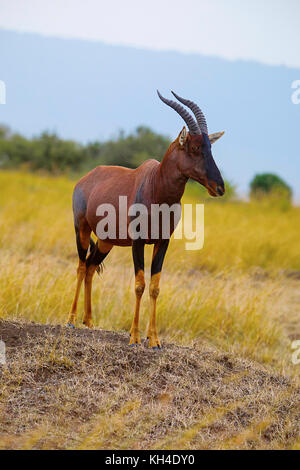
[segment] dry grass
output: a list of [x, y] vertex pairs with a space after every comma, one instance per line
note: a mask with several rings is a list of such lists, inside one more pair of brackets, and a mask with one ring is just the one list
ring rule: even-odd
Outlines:
[[98, 330], [91, 332], [83, 329], [71, 330], [63, 327], [1, 321], [0, 332], [8, 346], [8, 367], [0, 372], [1, 418], [0, 448], [35, 449], [143, 449], [278, 448], [291, 448], [299, 436], [300, 424], [300, 390], [293, 381], [254, 362], [236, 357], [212, 346], [204, 341], [192, 348], [179, 347], [173, 344], [166, 344], [162, 352], [154, 352], [143, 345], [139, 348], [128, 348], [128, 335]]
[[[289, 208], [266, 201], [259, 203], [223, 203], [214, 200], [205, 204], [205, 248], [197, 253], [183, 250], [183, 241], [172, 240], [165, 262], [158, 305], [158, 326], [163, 343], [174, 342], [193, 349], [167, 348], [163, 355], [153, 356], [143, 348], [137, 355], [123, 346], [124, 336], [118, 337], [123, 345], [115, 352], [127, 358], [126, 370], [141, 357], [146, 361], [143, 367], [134, 371], [134, 377], [124, 375], [112, 389], [107, 388], [112, 378], [107, 371], [97, 368], [98, 379], [103, 373], [104, 389], [88, 386], [84, 407], [90, 414], [77, 416], [77, 384], [82, 394], [86, 383], [93, 383], [92, 367], [101, 362], [95, 353], [93, 365], [72, 360], [74, 350], [89, 354], [85, 348], [115, 349], [116, 345], [109, 340], [103, 345], [83, 329], [78, 330], [73, 347], [67, 332], [52, 330], [32, 349], [12, 348], [12, 363], [6, 372], [0, 404], [3, 422], [12, 396], [16, 397], [14, 419], [1, 437], [2, 447], [51, 448], [74, 446], [80, 448], [125, 448], [182, 446], [186, 448], [277, 448], [298, 447], [292, 416], [297, 415], [296, 407], [289, 411], [287, 420], [279, 422], [277, 408], [286, 403], [295, 392], [294, 388], [250, 388], [261, 367], [269, 368], [264, 374], [275, 375], [284, 381], [297, 380], [300, 367], [291, 364], [291, 340], [300, 338], [299, 326], [300, 308], [299, 274], [300, 266], [300, 208]], [[76, 256], [71, 207], [72, 182], [64, 178], [44, 177], [15, 172], [0, 172], [1, 193], [0, 198], [0, 317], [12, 320], [64, 325], [72, 299], [75, 280]], [[106, 260], [104, 274], [94, 282], [93, 302], [95, 326], [108, 330], [129, 331], [134, 303], [132, 263], [130, 249], [115, 248]], [[183, 363], [197, 353], [209, 350], [211, 355], [204, 368], [216, 368], [215, 359], [226, 352], [230, 360], [249, 365], [231, 378], [212, 372], [211, 386], [204, 395], [209, 396], [214, 385], [220, 394], [208, 407], [201, 405], [205, 387], [196, 390], [186, 375], [182, 379], [182, 388], [175, 386], [178, 398], [184, 405], [182, 410], [170, 405], [169, 391]], [[65, 345], [63, 354], [55, 354], [50, 383], [46, 379], [41, 386], [26, 365], [28, 360], [48, 370], [48, 361], [53, 361], [55, 337], [64, 337], [58, 342]], [[140, 383], [162, 394], [161, 400], [145, 403], [142, 393], [135, 392], [136, 384]], [[261, 404], [262, 413], [254, 413], [249, 420], [235, 428], [235, 421], [239, 422], [239, 408], [252, 410], [253, 403]], [[163, 375], [156, 375], [157, 361], [167, 361], [172, 379], [165, 388]], [[32, 394], [37, 385], [45, 395], [45, 414]], [[148, 300], [145, 292], [141, 320], [142, 333], [147, 328]], [[228, 402], [222, 393], [225, 378], [236, 392]], [[185, 401], [190, 386], [194, 412]], [[249, 371], [249, 394], [242, 385]], [[262, 437], [272, 426], [271, 441]], [[111, 358], [111, 368], [123, 370], [116, 358], [116, 367]], [[146, 261], [149, 268], [151, 248], [146, 250]], [[195, 200], [195, 195], [187, 192], [186, 201]], [[68, 381], [60, 380], [60, 372], [68, 375]], [[199, 367], [203, 358], [200, 353], [196, 361]], [[272, 401], [267, 402], [267, 389], [272, 395]], [[176, 422], [177, 413], [187, 413]], [[68, 411], [72, 416], [70, 423], [66, 418]], [[129, 426], [134, 436], [128, 438]], [[167, 425], [164, 416], [174, 424]], [[78, 310], [82, 312], [82, 297]], [[53, 388], [51, 380], [60, 386]], [[68, 440], [68, 433], [75, 437]], [[162, 426], [164, 431], [156, 433]]]

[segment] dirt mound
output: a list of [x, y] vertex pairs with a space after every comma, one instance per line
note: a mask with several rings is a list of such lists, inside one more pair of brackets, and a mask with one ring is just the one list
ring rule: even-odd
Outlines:
[[300, 391], [288, 377], [272, 372], [256, 363], [231, 356], [205, 343], [195, 348], [186, 348], [167, 343], [162, 351], [149, 350], [145, 344], [136, 348], [128, 347], [128, 334], [98, 330], [72, 329], [56, 326], [0, 321], [0, 337], [6, 344], [7, 367], [0, 367], [0, 448], [95, 448], [99, 449], [168, 448], [190, 449], [197, 448], [291, 448], [299, 436], [300, 424]]

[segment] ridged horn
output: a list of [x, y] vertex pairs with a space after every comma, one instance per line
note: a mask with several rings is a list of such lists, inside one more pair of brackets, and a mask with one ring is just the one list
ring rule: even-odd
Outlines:
[[191, 109], [195, 116], [199, 127], [201, 132], [208, 134], [208, 131], [206, 119], [204, 114], [197, 104], [190, 100], [185, 99], [177, 95], [175, 92], [171, 91], [173, 95], [174, 95], [176, 99]]
[[176, 102], [165, 98], [161, 95], [159, 91], [157, 89], [157, 93], [160, 99], [166, 104], [175, 110], [183, 119], [186, 123], [189, 129], [190, 134], [199, 134], [201, 133], [199, 128], [193, 117], [189, 114], [189, 112]]

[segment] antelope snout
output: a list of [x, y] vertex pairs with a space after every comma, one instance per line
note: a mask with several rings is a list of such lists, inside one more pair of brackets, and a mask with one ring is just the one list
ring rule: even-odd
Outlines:
[[213, 181], [209, 180], [207, 185], [206, 186], [210, 195], [214, 197], [223, 196], [225, 192], [225, 187], [223, 182], [221, 183], [217, 183]]
[[216, 186], [216, 190], [219, 196], [223, 196], [225, 192], [225, 189], [224, 184], [222, 185], [218, 185]]

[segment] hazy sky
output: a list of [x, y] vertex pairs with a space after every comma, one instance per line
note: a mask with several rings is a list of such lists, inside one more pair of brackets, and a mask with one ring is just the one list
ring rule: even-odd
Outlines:
[[114, 44], [130, 45], [155, 49], [168, 49], [186, 52], [197, 52], [232, 59], [253, 59], [269, 64], [284, 64], [288, 66], [300, 68], [300, 0], [146, 0], [4, 0], [0, 0], [0, 28], [41, 33], [48, 35], [98, 40]]

